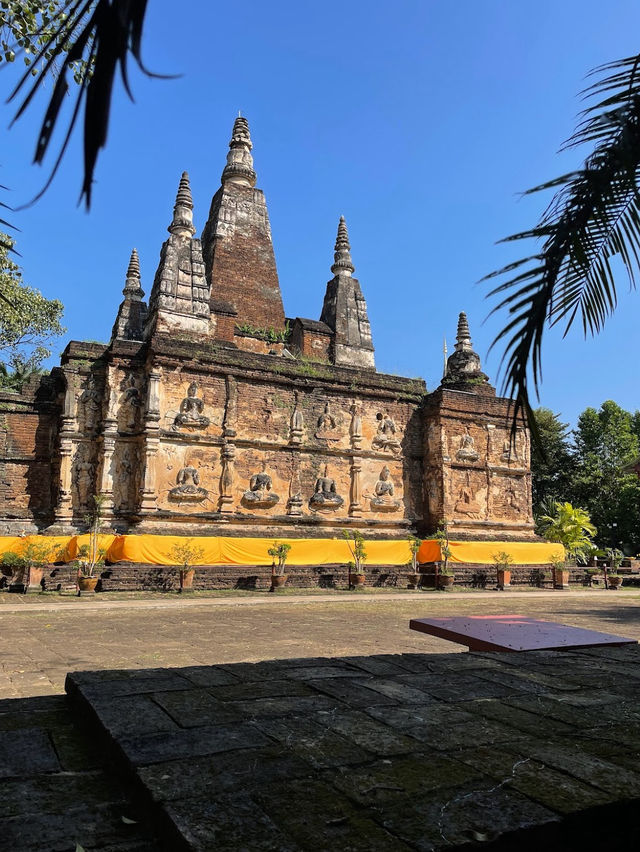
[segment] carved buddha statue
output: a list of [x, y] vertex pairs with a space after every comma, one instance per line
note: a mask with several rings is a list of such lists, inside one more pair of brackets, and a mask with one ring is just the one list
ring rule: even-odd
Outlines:
[[377, 450], [387, 450], [395, 454], [401, 450], [401, 443], [396, 439], [397, 428], [392, 417], [379, 411], [376, 417], [378, 424], [377, 432], [372, 442], [372, 449]]
[[377, 511], [394, 511], [400, 507], [399, 501], [393, 499], [394, 495], [394, 486], [393, 482], [390, 478], [390, 470], [386, 464], [380, 473], [380, 477], [375, 486], [375, 496], [371, 498], [371, 509]]
[[460, 447], [456, 453], [456, 457], [459, 461], [474, 462], [478, 460], [479, 454], [475, 448], [475, 443], [467, 426], [465, 433], [461, 438]]
[[253, 508], [268, 508], [278, 503], [280, 499], [278, 495], [272, 492], [272, 478], [266, 471], [266, 464], [263, 464], [262, 472], [252, 475], [250, 482], [249, 490], [244, 492], [242, 500], [243, 503]]
[[195, 381], [188, 386], [187, 395], [182, 401], [180, 407], [180, 411], [176, 417], [174, 423], [174, 428], [182, 426], [188, 428], [206, 428], [209, 424], [211, 420], [202, 414], [204, 407], [204, 401], [197, 397], [197, 385]]
[[327, 510], [332, 511], [343, 505], [344, 501], [342, 497], [337, 494], [335, 479], [328, 477], [328, 466], [325, 464], [323, 476], [318, 477], [315, 486], [315, 492], [309, 502], [310, 508], [319, 511]]
[[190, 465], [180, 469], [177, 475], [177, 486], [170, 490], [169, 495], [170, 499], [185, 500], [197, 502], [204, 500], [208, 495], [208, 491], [204, 488], [200, 486], [200, 478], [199, 471]]
[[482, 508], [478, 502], [474, 499], [474, 495], [471, 488], [469, 479], [467, 477], [467, 483], [460, 490], [457, 501], [455, 505], [455, 512], [472, 516], [482, 514]]
[[317, 429], [315, 433], [315, 437], [321, 439], [331, 441], [336, 441], [341, 437], [337, 427], [336, 419], [332, 414], [330, 410], [330, 405], [327, 401], [323, 412], [317, 422]]

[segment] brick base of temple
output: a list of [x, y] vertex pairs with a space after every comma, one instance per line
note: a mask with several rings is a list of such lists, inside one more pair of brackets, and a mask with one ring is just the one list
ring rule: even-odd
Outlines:
[[[176, 591], [179, 587], [178, 566], [165, 566], [137, 563], [120, 563], [108, 566], [101, 572], [98, 591]], [[271, 569], [267, 566], [216, 565], [197, 567], [193, 588], [197, 591], [212, 590], [269, 590], [271, 583]], [[349, 584], [345, 565], [287, 566], [287, 588], [309, 588], [344, 589]], [[476, 564], [456, 564], [454, 568], [454, 586], [493, 590], [496, 586], [496, 574], [492, 566]], [[378, 566], [366, 568], [366, 586], [405, 589], [412, 587], [411, 575], [405, 566]], [[512, 570], [511, 585], [517, 588], [535, 587], [552, 590], [553, 584], [548, 565], [515, 566]], [[70, 564], [60, 564], [46, 569], [43, 583], [46, 591], [75, 589], [75, 568]], [[423, 566], [419, 587], [426, 590], [434, 587], [434, 566]], [[585, 584], [585, 571], [581, 567], [570, 570], [570, 584], [577, 587]]]

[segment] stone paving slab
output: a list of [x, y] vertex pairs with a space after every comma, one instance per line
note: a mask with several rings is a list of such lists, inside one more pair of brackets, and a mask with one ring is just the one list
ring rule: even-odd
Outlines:
[[[640, 648], [552, 652], [553, 656], [488, 654], [389, 654], [335, 658], [300, 658], [180, 669], [70, 673], [66, 688], [76, 712], [89, 720], [163, 827], [164, 848], [174, 850], [427, 850], [459, 848], [572, 850], [639, 848], [640, 829], [634, 816], [640, 799], [640, 680], [625, 677], [625, 669], [640, 666]], [[114, 722], [114, 702], [149, 715], [154, 724], [134, 735], [129, 724]], [[587, 675], [594, 666], [606, 674], [601, 689]], [[616, 845], [615, 831], [623, 826], [623, 845]], [[192, 684], [186, 691], [174, 688], [182, 680]]]

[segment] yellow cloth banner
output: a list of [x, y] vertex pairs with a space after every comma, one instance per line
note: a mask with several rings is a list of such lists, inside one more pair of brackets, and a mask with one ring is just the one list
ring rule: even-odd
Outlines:
[[[135, 536], [120, 536], [115, 539], [107, 554], [109, 561], [122, 561], [155, 564], [175, 564], [177, 560], [173, 554], [174, 547], [189, 540], [195, 549], [202, 549], [203, 555], [192, 563], [196, 565], [271, 565], [273, 558], [268, 553], [274, 542], [274, 538], [188, 537], [149, 535]], [[353, 560], [346, 540], [336, 539], [283, 539], [277, 541], [292, 545], [287, 560], [290, 565], [343, 564]], [[379, 564], [400, 565], [409, 562], [410, 556], [408, 541], [366, 541], [365, 546], [367, 554], [366, 564], [374, 565]]]
[[[273, 546], [273, 538], [190, 537], [153, 535], [115, 535], [100, 534], [99, 547], [109, 562], [130, 562], [163, 565], [177, 564], [174, 547], [188, 541], [203, 554], [193, 561], [193, 565], [245, 565], [268, 566], [273, 562], [267, 551]], [[495, 554], [504, 551], [512, 557], [514, 565], [545, 564], [564, 552], [560, 544], [544, 542], [449, 542], [452, 553], [449, 562], [460, 563], [493, 564]], [[353, 560], [346, 539], [277, 539], [292, 546], [286, 562], [291, 565], [345, 564]], [[11, 551], [21, 554], [29, 543], [51, 545], [47, 560], [69, 562], [76, 558], [81, 547], [89, 544], [90, 536], [86, 534], [77, 536], [48, 536], [0, 537], [0, 555]], [[405, 565], [411, 560], [408, 540], [390, 541], [365, 540], [367, 556], [365, 565]], [[418, 554], [419, 563], [441, 561], [439, 542], [435, 540], [424, 540]]]
[[[466, 541], [462, 542], [450, 541], [449, 546], [451, 551], [450, 562], [459, 563], [493, 564], [495, 560], [494, 555], [504, 551], [513, 558], [513, 565], [546, 564], [551, 562], [553, 558], [564, 558], [564, 549], [561, 544], [545, 542], [526, 542]], [[437, 561], [441, 560], [439, 543], [434, 540], [427, 540], [422, 542], [419, 554], [419, 562]]]
[[[52, 562], [66, 561], [64, 556], [65, 550], [70, 540], [69, 536], [51, 536], [29, 535], [31, 536], [0, 537], [0, 556], [8, 552], [13, 552], [19, 555], [23, 555], [31, 543], [39, 550], [43, 546], [43, 553], [45, 560]], [[48, 549], [44, 550], [45, 545]]]

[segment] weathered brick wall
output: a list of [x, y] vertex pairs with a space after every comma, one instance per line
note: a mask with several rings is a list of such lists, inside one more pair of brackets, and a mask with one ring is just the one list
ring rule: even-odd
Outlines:
[[425, 409], [426, 422], [425, 439], [425, 486], [428, 524], [433, 527], [445, 520], [449, 523], [451, 537], [502, 538], [534, 538], [531, 508], [530, 453], [528, 432], [523, 426], [518, 430], [514, 447], [510, 442], [507, 400], [495, 397], [492, 388], [480, 387], [475, 391], [439, 389], [428, 397]]
[[[32, 523], [45, 524], [51, 521], [58, 464], [54, 449], [60, 410], [55, 379], [48, 377], [39, 378], [24, 386], [21, 393], [0, 392], [0, 520], [0, 533], [7, 534], [18, 532], [18, 527], [30, 532], [35, 530]], [[18, 523], [11, 526], [12, 520]]]
[[211, 282], [212, 298], [220, 294], [235, 306], [238, 314], [236, 322], [241, 325], [245, 323], [257, 328], [273, 327], [280, 331], [284, 329], [284, 312], [277, 274], [267, 208], [262, 190], [227, 182], [213, 197], [209, 218], [202, 235], [203, 251], [207, 281]]

